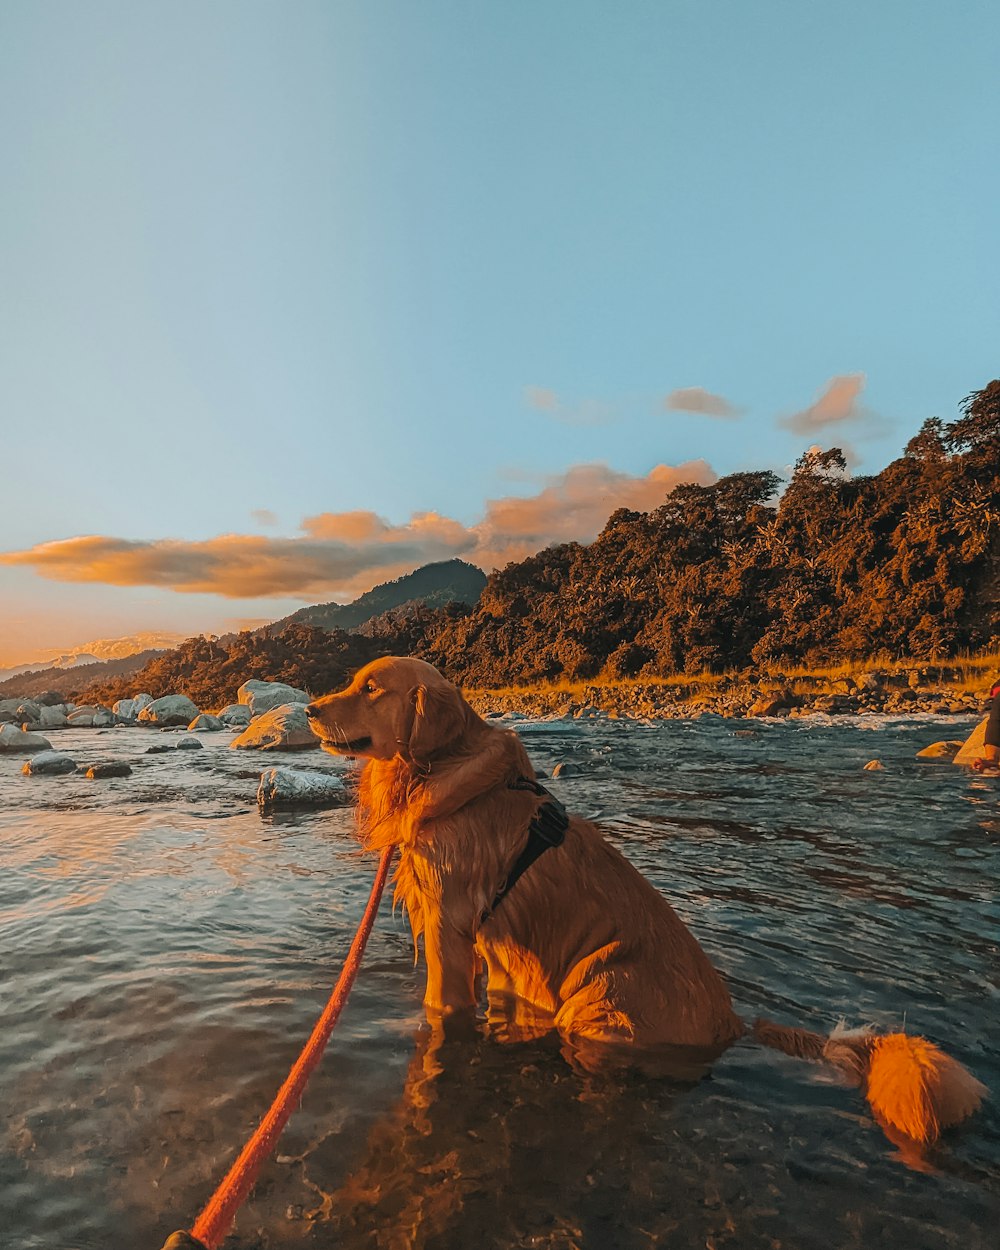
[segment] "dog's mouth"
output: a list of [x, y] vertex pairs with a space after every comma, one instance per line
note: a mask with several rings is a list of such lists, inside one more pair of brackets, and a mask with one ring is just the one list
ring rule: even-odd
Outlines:
[[320, 742], [322, 749], [334, 754], [352, 755], [361, 753], [373, 743], [371, 737], [363, 737], [355, 739], [321, 736]]

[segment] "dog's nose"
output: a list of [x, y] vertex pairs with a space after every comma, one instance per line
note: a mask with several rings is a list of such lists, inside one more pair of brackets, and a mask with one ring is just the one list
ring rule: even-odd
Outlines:
[[305, 709], [305, 714], [307, 719], [311, 720], [318, 717], [319, 713], [315, 704], [308, 704]]

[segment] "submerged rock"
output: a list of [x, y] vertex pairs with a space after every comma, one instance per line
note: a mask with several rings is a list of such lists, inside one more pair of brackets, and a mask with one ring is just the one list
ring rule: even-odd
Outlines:
[[25, 775], [57, 775], [77, 772], [77, 764], [67, 753], [50, 750], [46, 750], [33, 757], [24, 764], [22, 771]]
[[0, 728], [0, 752], [46, 751], [51, 749], [51, 743], [42, 735], [25, 731], [18, 727], [8, 724], [2, 724]]
[[230, 748], [272, 750], [319, 749], [319, 741], [312, 732], [305, 715], [305, 703], [287, 703], [261, 714], [252, 721], [245, 731], [230, 743]]
[[202, 743], [197, 738], [190, 736], [186, 736], [179, 739], [176, 744], [176, 750], [200, 750], [204, 749]]
[[290, 703], [298, 703], [307, 704], [312, 697], [307, 692], [284, 683], [263, 681], [251, 679], [240, 686], [237, 695], [239, 703], [249, 706], [252, 717]]
[[141, 709], [137, 715], [140, 723], [162, 726], [182, 726], [186, 728], [199, 714], [199, 710], [186, 695], [168, 695], [152, 701]]
[[939, 759], [952, 760], [963, 747], [963, 741], [947, 740], [942, 740], [929, 745], [916, 753], [916, 759]]
[[873, 759], [863, 766], [863, 771], [881, 771], [885, 770], [885, 766], [877, 759]]
[[131, 768], [127, 763], [120, 761], [95, 764], [91, 766], [85, 774], [88, 779], [102, 779], [131, 776], [132, 772]]
[[343, 779], [330, 773], [311, 772], [281, 768], [274, 768], [261, 773], [257, 795], [257, 802], [262, 811], [277, 807], [316, 806], [330, 806], [349, 802], [349, 795]]

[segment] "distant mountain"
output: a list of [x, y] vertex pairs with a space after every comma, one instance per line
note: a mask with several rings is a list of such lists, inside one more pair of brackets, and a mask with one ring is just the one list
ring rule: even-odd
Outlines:
[[0, 683], [23, 673], [34, 673], [53, 668], [63, 670], [75, 667], [88, 666], [104, 661], [124, 659], [141, 653], [174, 649], [185, 639], [185, 635], [163, 632], [146, 632], [114, 639], [99, 639], [60, 651], [51, 649], [42, 653], [42, 657], [5, 668], [0, 668]]
[[449, 602], [476, 605], [486, 583], [486, 577], [481, 570], [459, 559], [425, 565], [404, 577], [378, 585], [351, 603], [344, 605], [329, 603], [304, 608], [265, 627], [266, 633], [275, 634], [291, 625], [305, 625], [330, 631], [335, 630], [354, 631], [370, 620], [394, 609], [418, 603], [430, 608], [442, 607]]
[[149, 649], [118, 659], [75, 663], [67, 667], [32, 668], [17, 673], [0, 682], [0, 699], [13, 698], [29, 698], [49, 690], [57, 691], [70, 698], [93, 683], [131, 674], [140, 670], [152, 660], [164, 654], [160, 649]]

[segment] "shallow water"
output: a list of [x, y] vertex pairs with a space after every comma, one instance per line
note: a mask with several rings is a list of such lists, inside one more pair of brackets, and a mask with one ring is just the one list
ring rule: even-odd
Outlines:
[[[125, 757], [136, 771], [129, 779], [23, 778], [20, 758], [0, 755], [0, 1082], [0, 1245], [5, 1250], [158, 1250], [170, 1230], [190, 1225], [272, 1098], [323, 1005], [366, 900], [374, 865], [356, 853], [349, 810], [259, 817], [253, 798], [262, 767], [340, 768], [318, 752], [283, 758], [227, 750], [229, 735], [204, 735], [204, 751], [145, 756], [146, 746], [171, 739], [152, 730], [66, 731], [54, 739], [82, 764]], [[359, 981], [327, 1053], [227, 1247], [629, 1248], [983, 1247], [994, 1244], [1000, 1213], [1000, 1122], [994, 1101], [920, 1163], [904, 1157], [875, 1126], [858, 1094], [829, 1072], [743, 1042], [722, 1056], [703, 1080], [684, 1082], [633, 1071], [584, 1077], [567, 1065], [555, 1039], [510, 1043], [497, 1020], [471, 1039], [440, 1042], [424, 1028], [407, 924], [383, 906]], [[600, 819], [617, 845], [666, 893], [728, 978], [739, 1010], [826, 1030], [840, 1018], [921, 1032], [943, 1045], [994, 1090], [1000, 1089], [1000, 903], [1000, 784], [947, 764], [914, 762], [919, 746], [969, 732], [972, 721], [870, 718], [801, 722], [519, 723], [537, 768], [573, 761], [581, 771], [549, 783], [574, 811]], [[885, 772], [861, 771], [876, 756]]]

